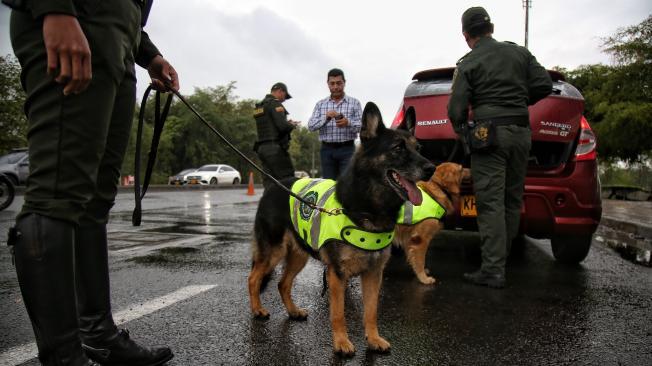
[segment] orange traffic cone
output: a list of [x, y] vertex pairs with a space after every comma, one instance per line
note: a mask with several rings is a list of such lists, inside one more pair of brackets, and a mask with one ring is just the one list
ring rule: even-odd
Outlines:
[[251, 170], [249, 173], [249, 179], [248, 186], [247, 195], [251, 196], [255, 194], [254, 190], [253, 173]]

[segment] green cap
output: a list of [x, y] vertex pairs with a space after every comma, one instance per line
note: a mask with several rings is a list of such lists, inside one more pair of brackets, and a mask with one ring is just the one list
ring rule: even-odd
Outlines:
[[271, 89], [272, 91], [275, 90], [279, 89], [285, 92], [286, 94], [286, 100], [292, 98], [292, 97], [289, 93], [285, 84], [281, 82], [278, 82], [274, 84]]
[[465, 11], [462, 15], [462, 31], [469, 31], [470, 29], [480, 25], [487, 24], [491, 22], [489, 15], [486, 10], [482, 7], [471, 7]]

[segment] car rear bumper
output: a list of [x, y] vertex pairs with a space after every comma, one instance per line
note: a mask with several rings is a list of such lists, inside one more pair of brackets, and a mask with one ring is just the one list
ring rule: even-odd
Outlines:
[[[594, 160], [583, 162], [573, 162], [553, 175], [530, 175], [526, 177], [520, 226], [520, 233], [537, 238], [551, 238], [555, 236], [579, 236], [592, 235], [596, 230], [600, 222], [602, 211], [600, 192], [600, 185], [597, 174], [597, 164]], [[477, 230], [477, 224], [475, 218], [461, 217], [456, 214], [445, 221], [447, 228], [461, 228], [469, 230]], [[465, 190], [463, 186], [463, 195]]]

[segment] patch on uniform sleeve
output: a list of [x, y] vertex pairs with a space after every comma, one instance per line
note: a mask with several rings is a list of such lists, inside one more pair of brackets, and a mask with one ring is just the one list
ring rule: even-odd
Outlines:
[[256, 108], [254, 111], [254, 117], [258, 117], [264, 114], [264, 108]]
[[284, 107], [280, 106], [279, 106], [275, 108], [275, 111], [278, 112], [285, 112], [285, 111]]
[[454, 87], [456, 79], [458, 75], [458, 68], [455, 68], [452, 79], [452, 87]]

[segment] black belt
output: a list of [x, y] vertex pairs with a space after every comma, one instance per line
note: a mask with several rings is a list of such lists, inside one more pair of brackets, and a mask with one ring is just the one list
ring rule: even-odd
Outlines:
[[329, 147], [337, 147], [354, 146], [354, 141], [352, 140], [348, 140], [350, 141], [338, 142], [330, 142], [322, 141], [322, 145]]
[[501, 117], [482, 119], [483, 120], [487, 120], [492, 121], [495, 126], [503, 126], [514, 125], [523, 127], [527, 127], [530, 125], [528, 116], [511, 116], [509, 117]]

